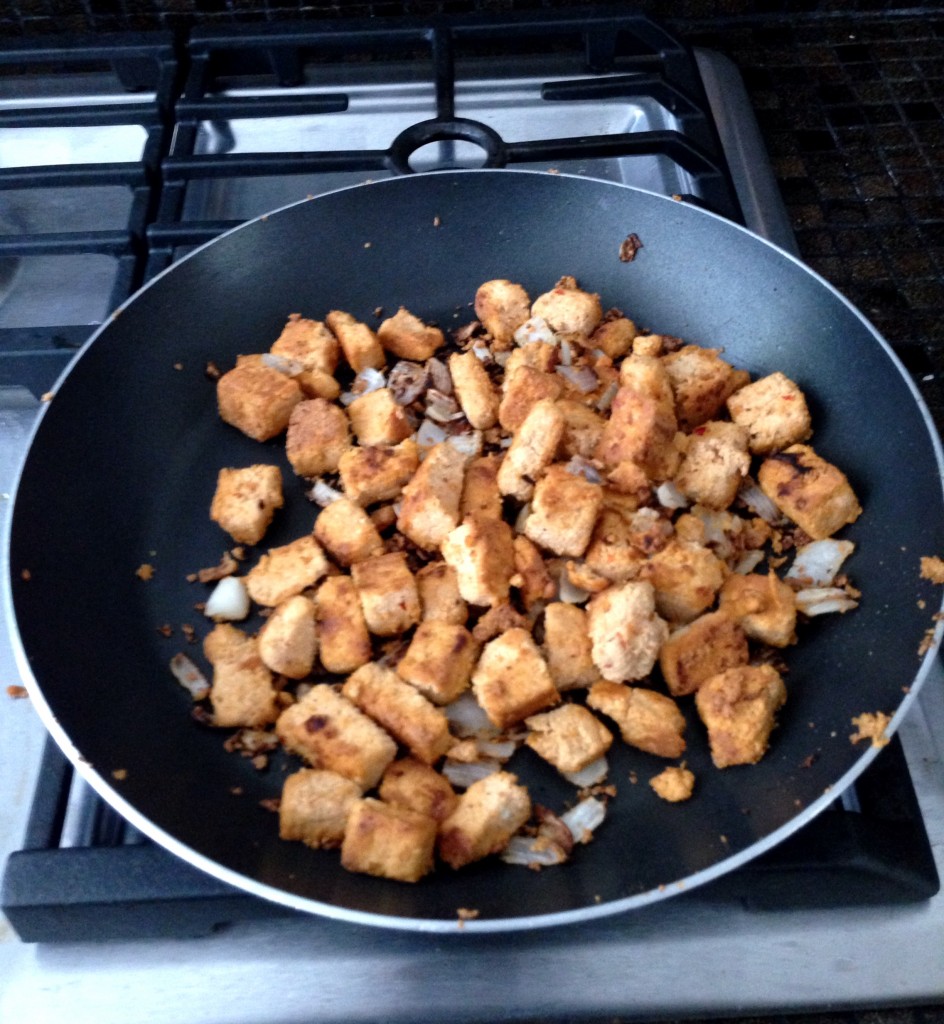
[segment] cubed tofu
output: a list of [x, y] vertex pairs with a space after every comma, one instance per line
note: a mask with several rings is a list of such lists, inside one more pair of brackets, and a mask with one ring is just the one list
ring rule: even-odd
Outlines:
[[370, 798], [364, 798], [355, 804], [350, 814], [341, 850], [341, 864], [346, 870], [404, 882], [416, 882], [433, 870], [437, 829], [437, 820], [408, 809]]
[[587, 458], [593, 458], [606, 424], [606, 419], [593, 409], [579, 401], [571, 399], [560, 399], [556, 404], [558, 411], [563, 415], [563, 431], [557, 457], [561, 462], [576, 456]]
[[321, 585], [314, 596], [320, 660], [326, 671], [337, 674], [348, 674], [372, 659], [372, 645], [357, 589], [350, 576], [330, 576]]
[[604, 508], [600, 511], [585, 553], [585, 562], [590, 569], [614, 583], [621, 583], [637, 578], [647, 557], [634, 542], [638, 539], [638, 531], [626, 515], [613, 509]]
[[494, 426], [498, 418], [499, 397], [482, 362], [472, 351], [460, 354], [454, 353], [449, 357], [448, 365], [457, 399], [470, 424], [476, 429], [485, 430]]
[[392, 552], [355, 563], [351, 568], [351, 575], [358, 592], [367, 627], [372, 634], [379, 636], [396, 636], [406, 631], [420, 620], [421, 611], [416, 581], [407, 564], [406, 555], [402, 552]]
[[264, 664], [259, 654], [258, 643], [255, 638], [244, 637], [244, 642], [231, 642], [219, 645], [215, 653], [210, 696], [214, 725], [223, 728], [243, 727], [261, 728], [275, 721], [279, 714], [278, 696], [271, 671]]
[[218, 660], [233, 657], [248, 645], [252, 646], [255, 641], [242, 630], [228, 622], [220, 622], [205, 636], [202, 646], [203, 653], [210, 665], [215, 665]]
[[559, 555], [575, 558], [582, 556], [588, 546], [602, 503], [602, 487], [578, 474], [571, 473], [565, 465], [555, 464], [548, 468], [545, 474], [535, 485], [530, 512], [525, 524], [524, 533], [534, 543]]
[[365, 446], [392, 446], [410, 437], [416, 429], [406, 410], [398, 404], [389, 388], [381, 387], [363, 394], [352, 402], [347, 409], [352, 429], [360, 445]]
[[450, 532], [456, 528], [460, 520], [459, 512], [464, 476], [468, 457], [447, 441], [432, 448], [409, 483], [404, 487], [398, 521], [398, 529], [418, 546], [427, 550], [437, 550]]
[[560, 360], [559, 349], [556, 344], [550, 344], [545, 341], [526, 341], [515, 348], [509, 353], [503, 367], [504, 373], [504, 380], [510, 381], [519, 368], [526, 366], [545, 374], [552, 374]]
[[640, 355], [661, 356], [664, 352], [666, 347], [664, 336], [656, 334], [639, 334], [633, 339], [632, 346], [633, 354]]
[[298, 383], [274, 369], [263, 365], [241, 364], [221, 376], [217, 383], [217, 398], [219, 415], [225, 421], [256, 441], [266, 441], [282, 433], [287, 428], [292, 411], [303, 398], [303, 393]]
[[293, 410], [288, 426], [286, 441], [286, 455], [297, 475], [310, 478], [337, 471], [341, 456], [351, 447], [350, 425], [344, 410], [324, 399], [316, 398], [303, 401]]
[[281, 472], [278, 466], [258, 464], [243, 468], [224, 468], [219, 471], [216, 488], [210, 510], [210, 517], [239, 544], [255, 545], [261, 540], [272, 521], [276, 510], [284, 505]]
[[531, 802], [527, 789], [518, 783], [516, 775], [501, 770], [473, 783], [458, 799], [458, 806], [440, 825], [438, 848], [441, 859], [452, 868], [457, 869], [503, 850], [512, 836], [527, 822], [531, 814]]
[[468, 618], [468, 608], [459, 591], [456, 569], [444, 562], [430, 562], [416, 573], [416, 581], [422, 609], [422, 621], [439, 621], [456, 625], [464, 625]]
[[576, 773], [604, 755], [613, 743], [613, 735], [590, 710], [578, 704], [566, 704], [552, 710], [525, 719], [530, 731], [525, 741], [528, 746], [562, 773]]
[[477, 621], [472, 631], [473, 638], [479, 643], [483, 644], [512, 628], [522, 628], [530, 632], [533, 626], [532, 621], [509, 602], [489, 608]]
[[706, 546], [691, 542], [674, 540], [651, 556], [641, 571], [641, 577], [651, 582], [655, 590], [656, 606], [660, 615], [674, 623], [688, 623], [708, 609], [714, 602], [727, 574], [725, 564]]
[[341, 311], [330, 311], [326, 317], [326, 324], [338, 340], [344, 358], [356, 373], [368, 368], [381, 369], [387, 364], [384, 351], [374, 332], [365, 324], [357, 320], [351, 314]]
[[472, 687], [477, 700], [493, 725], [502, 730], [518, 723], [530, 715], [559, 703], [560, 697], [547, 665], [531, 635], [525, 629], [513, 628], [485, 645], [472, 676]]
[[393, 762], [386, 770], [380, 784], [379, 795], [382, 801], [395, 806], [404, 807], [440, 822], [446, 819], [455, 809], [459, 799], [447, 778], [429, 765], [411, 757], [406, 757]]
[[814, 540], [826, 539], [846, 525], [855, 521], [862, 512], [861, 506], [846, 476], [841, 470], [818, 455], [810, 446], [796, 444], [765, 459], [758, 470], [758, 482], [762, 490], [780, 510]]
[[720, 349], [703, 348], [696, 345], [687, 345], [663, 357], [663, 362], [671, 380], [676, 401], [676, 414], [680, 428], [690, 430], [715, 417], [735, 391], [749, 381], [749, 375], [744, 371], [735, 370], [732, 366], [720, 357]]
[[335, 772], [322, 769], [303, 768], [285, 777], [279, 804], [279, 835], [283, 840], [300, 841], [313, 848], [334, 848], [340, 846], [351, 809], [362, 796], [361, 788], [353, 781]]
[[377, 338], [384, 349], [400, 358], [419, 362], [423, 362], [431, 357], [444, 343], [444, 333], [437, 327], [425, 324], [422, 320], [401, 306], [394, 316], [386, 319], [381, 323], [377, 331]]
[[504, 603], [508, 600], [511, 578], [514, 572], [514, 557], [513, 534], [510, 526], [502, 520], [472, 514], [447, 535], [442, 544], [442, 554], [445, 562], [455, 570], [460, 596], [469, 604], [489, 607]]
[[503, 279], [497, 279], [485, 282], [477, 289], [474, 302], [476, 316], [491, 336], [496, 350], [509, 350], [513, 344], [514, 332], [530, 318], [530, 298], [522, 285]]
[[643, 469], [649, 479], [660, 482], [670, 478], [677, 468], [679, 454], [675, 445], [676, 421], [673, 412], [656, 399], [625, 384], [619, 388], [612, 402], [610, 413], [594, 455], [610, 471], [625, 462], [635, 463]]
[[531, 411], [539, 402], [556, 400], [563, 393], [563, 385], [560, 377], [552, 373], [543, 372], [528, 365], [523, 365], [505, 374], [502, 396], [498, 407], [498, 420], [504, 431], [512, 433], [518, 431]]
[[627, 317], [608, 315], [590, 336], [589, 347], [602, 350], [608, 357], [615, 360], [623, 357], [632, 350], [634, 340], [638, 333], [635, 323]]
[[615, 682], [640, 680], [648, 676], [656, 662], [660, 650], [668, 635], [668, 625], [656, 614], [655, 593], [652, 585], [644, 581], [631, 581], [618, 585], [613, 585], [590, 599], [587, 608], [587, 622], [593, 661], [603, 679]]
[[382, 727], [417, 758], [427, 764], [433, 764], [442, 757], [453, 743], [445, 713], [434, 705], [390, 668], [371, 662], [356, 670], [343, 684], [341, 693]]
[[713, 763], [719, 768], [757, 763], [767, 751], [777, 712], [787, 699], [786, 689], [779, 673], [769, 664], [731, 668], [711, 677], [702, 683], [695, 697], [696, 708], [707, 729]]
[[479, 648], [472, 635], [464, 626], [436, 620], [422, 621], [417, 627], [406, 653], [396, 666], [397, 674], [420, 691], [424, 696], [437, 705], [447, 705], [468, 688], [473, 670], [478, 658]]
[[262, 626], [258, 635], [259, 653], [263, 661], [272, 672], [293, 679], [303, 679], [311, 673], [317, 652], [317, 640], [314, 602], [304, 595], [295, 595], [277, 606]]
[[362, 507], [345, 497], [332, 502], [320, 511], [315, 523], [314, 535], [337, 563], [345, 567], [383, 553], [384, 547], [383, 541], [374, 523]]
[[686, 749], [685, 732], [685, 718], [672, 698], [646, 688], [628, 686], [620, 683], [601, 681], [592, 686], [588, 693], [587, 702], [590, 707], [601, 712], [616, 723], [625, 742], [636, 748], [657, 756], [672, 758], [680, 757]]
[[724, 611], [705, 613], [692, 622], [673, 631], [661, 648], [659, 662], [669, 692], [674, 698], [695, 692], [707, 678], [727, 669], [748, 663], [749, 653], [747, 637], [737, 621]]
[[535, 404], [518, 430], [505, 454], [498, 472], [498, 486], [502, 494], [524, 502], [531, 498], [534, 488], [534, 482], [540, 474], [554, 459], [563, 434], [564, 417], [551, 399], [544, 399]]
[[662, 799], [671, 803], [682, 802], [690, 798], [694, 792], [695, 777], [693, 772], [682, 766], [668, 766], [662, 772], [650, 779], [649, 783], [654, 792]]
[[466, 467], [459, 510], [461, 519], [470, 514], [480, 514], [494, 518], [501, 518], [503, 513], [503, 499], [498, 487], [498, 474], [501, 463], [501, 457], [492, 453], [472, 459]]
[[589, 686], [601, 677], [593, 661], [586, 612], [579, 606], [562, 602], [552, 602], [545, 607], [543, 652], [552, 678], [558, 690], [564, 691], [578, 687]]
[[673, 481], [680, 491], [693, 502], [715, 510], [728, 508], [734, 500], [740, 486], [750, 467], [750, 457], [747, 446], [748, 436], [746, 428], [726, 421], [710, 421], [698, 427], [687, 437], [681, 463]]
[[554, 332], [586, 342], [603, 320], [603, 312], [599, 295], [587, 292], [579, 288], [576, 281], [571, 277], [565, 277], [560, 280], [554, 288], [535, 299], [531, 308], [531, 315], [541, 317]]
[[374, 787], [396, 755], [396, 743], [381, 727], [329, 684], [316, 684], [301, 700], [282, 711], [276, 722], [276, 733], [286, 749], [300, 757], [312, 767], [328, 769], [354, 781], [365, 791]]
[[337, 400], [341, 392], [340, 385], [335, 377], [320, 370], [304, 370], [292, 377], [302, 389], [305, 398], [319, 398], [331, 401]]
[[329, 376], [334, 376], [339, 360], [339, 344], [335, 337], [323, 322], [303, 318], [300, 314], [294, 313], [289, 316], [286, 324], [278, 338], [272, 345], [270, 351], [274, 354], [299, 364], [308, 372], [316, 371]]
[[722, 586], [719, 597], [719, 608], [737, 621], [748, 637], [774, 647], [783, 648], [795, 642], [797, 614], [795, 593], [791, 587], [771, 572], [767, 574], [732, 574]]
[[633, 353], [622, 361], [619, 372], [619, 382], [621, 387], [627, 387], [639, 394], [649, 397], [674, 418], [674, 409], [675, 401], [671, 381], [662, 359], [654, 356], [642, 355]]
[[338, 461], [338, 470], [345, 495], [360, 506], [365, 507], [379, 502], [396, 500], [419, 467], [419, 452], [414, 440], [406, 439], [394, 447], [366, 446], [351, 447], [343, 452]]
[[312, 535], [306, 535], [286, 545], [269, 549], [249, 572], [245, 579], [247, 591], [252, 599], [259, 604], [273, 607], [314, 585], [328, 572], [329, 564], [321, 547]]
[[555, 595], [557, 587], [548, 569], [541, 552], [531, 540], [522, 534], [515, 534], [513, 542], [514, 568], [515, 572], [510, 584], [518, 591], [524, 607], [529, 610], [539, 603], [549, 600]]
[[798, 386], [779, 370], [739, 389], [727, 399], [727, 407], [733, 422], [748, 430], [750, 452], [765, 455], [807, 440], [812, 434], [811, 418], [804, 394]]

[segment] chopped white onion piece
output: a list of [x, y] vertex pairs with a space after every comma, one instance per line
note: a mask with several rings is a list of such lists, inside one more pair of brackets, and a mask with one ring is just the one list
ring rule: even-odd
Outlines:
[[262, 354], [261, 361], [264, 366], [274, 369], [283, 374], [293, 377], [303, 372], [305, 368], [304, 364], [296, 360], [293, 360], [279, 354], [270, 352]]
[[858, 607], [858, 602], [847, 594], [842, 588], [834, 587], [814, 587], [801, 590], [796, 593], [796, 602], [798, 611], [808, 617], [833, 613], [843, 613]]
[[204, 614], [215, 621], [236, 621], [244, 619], [248, 616], [250, 609], [250, 599], [243, 580], [235, 576], [227, 576], [220, 580], [210, 595], [205, 605]]
[[502, 767], [500, 762], [488, 759], [472, 762], [452, 761], [447, 757], [443, 765], [442, 773], [455, 788], [464, 789], [476, 782], [500, 771]]
[[183, 653], [178, 653], [171, 658], [170, 669], [178, 683], [189, 692], [194, 701], [199, 701], [207, 697], [210, 691], [210, 685], [207, 679], [193, 661]]
[[447, 365], [436, 357], [431, 357], [425, 364], [430, 380], [431, 386], [443, 394], [450, 395], [454, 395], [454, 388], [451, 374]]
[[811, 542], [798, 548], [792, 565], [785, 575], [786, 580], [793, 580], [815, 587], [827, 587], [831, 585], [843, 563], [855, 549], [854, 543], [847, 540], [836, 540], [831, 538]]
[[558, 340], [557, 336], [542, 317], [536, 316], [529, 319], [514, 331], [514, 341], [519, 345], [524, 345], [533, 342], [542, 342], [553, 345], [557, 344]]
[[603, 478], [595, 465], [583, 456], [575, 455], [570, 459], [565, 468], [572, 475], [584, 477], [588, 482], [596, 484], [602, 484]]
[[590, 592], [576, 586], [571, 582], [566, 572], [561, 572], [558, 582], [558, 599], [563, 602], [577, 605], [586, 602], [590, 596]]
[[330, 504], [344, 497], [344, 493], [337, 489], [332, 487], [321, 479], [317, 479], [307, 493], [307, 497], [313, 502], [321, 507], [325, 507]]
[[689, 500], [679, 489], [673, 481], [667, 481], [659, 485], [656, 491], [656, 498], [663, 507], [671, 509], [678, 509], [687, 507], [689, 504]]
[[573, 351], [570, 342], [563, 338], [560, 343], [560, 347], [561, 361], [564, 366], [572, 366], [573, 362]]
[[603, 782], [607, 775], [609, 768], [608, 762], [605, 756], [600, 756], [578, 771], [562, 773], [564, 778], [580, 789], [599, 784]]
[[471, 349], [473, 353], [481, 362], [486, 363], [493, 361], [493, 357], [489, 348], [483, 343], [475, 343]]
[[774, 503], [751, 477], [745, 477], [739, 491], [739, 496], [752, 512], [770, 524], [777, 524], [785, 521], [784, 516]]
[[502, 351], [494, 354], [493, 359], [500, 367], [504, 368], [511, 356], [511, 351]]
[[536, 838], [520, 835], [516, 835], [511, 838], [501, 854], [501, 859], [506, 863], [519, 866], [548, 867], [557, 865], [566, 861], [567, 855], [561, 847], [555, 844], [543, 842], [540, 837]]
[[499, 736], [499, 731], [490, 721], [471, 691], [467, 691], [461, 695], [454, 701], [444, 707], [446, 715], [454, 734], [461, 738], [466, 737], [489, 737], [493, 738]]
[[414, 437], [422, 455], [429, 449], [446, 440], [447, 436], [445, 430], [438, 424], [429, 419], [424, 419]]
[[514, 754], [519, 744], [514, 739], [502, 739], [493, 741], [481, 738], [476, 740], [476, 747], [484, 757], [495, 759], [501, 761], [506, 761]]
[[525, 503], [521, 508], [516, 518], [514, 529], [516, 534], [523, 534], [529, 517], [531, 512], [531, 507], [530, 503]]
[[376, 368], [368, 367], [359, 372], [356, 376], [351, 391], [341, 394], [339, 401], [345, 406], [349, 405], [358, 398], [373, 391], [380, 389], [386, 386], [384, 373]]
[[596, 389], [599, 385], [599, 379], [594, 371], [589, 367], [558, 366], [555, 371], [561, 376], [573, 387], [582, 394], [588, 394]]
[[733, 572], [737, 574], [745, 575], [749, 574], [763, 561], [764, 555], [763, 551], [759, 549], [747, 550], [742, 554], [733, 568]]
[[597, 411], [602, 412], [608, 411], [618, 391], [619, 386], [617, 381], [612, 381], [604, 390], [596, 403], [596, 407]]
[[446, 437], [446, 442], [452, 446], [461, 453], [471, 458], [476, 457], [481, 454], [483, 443], [483, 439], [481, 431], [470, 431], [472, 432], [450, 435]]
[[606, 814], [606, 807], [603, 802], [593, 797], [588, 797], [560, 816], [561, 820], [565, 823], [577, 842], [586, 842], [590, 834], [604, 821]]

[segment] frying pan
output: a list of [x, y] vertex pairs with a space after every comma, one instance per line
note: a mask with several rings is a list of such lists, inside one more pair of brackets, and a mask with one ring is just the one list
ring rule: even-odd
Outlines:
[[[143, 832], [190, 862], [235, 886], [297, 908], [354, 922], [429, 931], [455, 931], [459, 907], [480, 912], [463, 931], [507, 930], [565, 923], [640, 907], [721, 875], [774, 846], [827, 806], [876, 756], [877, 748], [850, 743], [851, 717], [868, 710], [892, 713], [891, 734], [913, 702], [934, 654], [918, 651], [940, 599], [919, 576], [919, 556], [944, 551], [940, 446], [922, 401], [888, 346], [853, 307], [797, 260], [721, 218], [676, 201], [613, 183], [529, 172], [480, 170], [408, 176], [339, 191], [278, 211], [233, 231], [181, 261], [125, 304], [79, 353], [39, 420], [17, 487], [9, 543], [15, 648], [35, 705], [53, 735], [92, 786]], [[756, 766], [714, 770], [690, 702], [686, 761], [697, 777], [696, 797], [682, 805], [657, 800], [646, 783], [665, 763], [622, 745], [612, 752], [610, 778], [619, 792], [595, 838], [566, 865], [536, 873], [491, 858], [456, 874], [446, 868], [414, 886], [344, 872], [336, 854], [278, 840], [276, 817], [259, 802], [279, 795], [285, 767], [276, 759], [267, 772], [223, 749], [224, 735], [190, 720], [190, 699], [168, 673], [169, 658], [187, 645], [179, 627], [191, 623], [201, 638], [210, 626], [192, 606], [207, 596], [186, 574], [217, 561], [228, 539], [207, 517], [219, 467], [270, 461], [282, 465], [290, 499], [263, 543], [282, 544], [312, 529], [314, 509], [294, 486], [280, 439], [260, 446], [219, 421], [206, 361], [228, 368], [239, 353], [265, 351], [291, 311], [319, 319], [335, 307], [368, 321], [401, 305], [449, 330], [473, 319], [470, 303], [480, 282], [500, 276], [518, 281], [535, 297], [568, 273], [647, 329], [724, 349], [726, 358], [756, 377], [779, 369], [798, 382], [810, 400], [817, 450], [846, 470], [866, 512], [844, 535], [858, 544], [847, 570], [864, 595], [855, 613], [820, 617], [801, 627], [801, 643], [787, 652], [789, 697], [766, 757]], [[509, 765], [529, 785], [534, 800], [561, 811], [574, 791], [525, 749]], [[632, 263], [619, 260], [620, 243], [633, 231], [644, 244]], [[151, 581], [135, 576], [142, 562], [155, 566]]]

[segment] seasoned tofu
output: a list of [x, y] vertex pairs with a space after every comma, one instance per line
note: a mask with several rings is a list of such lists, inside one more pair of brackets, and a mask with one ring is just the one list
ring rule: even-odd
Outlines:
[[350, 814], [341, 850], [341, 864], [346, 870], [404, 882], [416, 882], [433, 870], [437, 829], [437, 821], [425, 815], [372, 798], [364, 798], [355, 804]]
[[664, 354], [666, 347], [664, 336], [656, 334], [639, 334], [633, 339], [632, 346], [632, 354], [639, 355], [660, 356]]
[[351, 426], [359, 444], [363, 446], [391, 446], [410, 438], [416, 428], [406, 410], [397, 403], [390, 389], [386, 387], [381, 387], [363, 394], [354, 400], [347, 408]]
[[531, 801], [527, 789], [518, 783], [516, 775], [501, 770], [473, 783], [458, 799], [458, 806], [440, 825], [438, 848], [441, 859], [452, 868], [457, 869], [503, 850], [512, 836], [527, 822], [531, 814]]
[[317, 652], [317, 639], [315, 619], [315, 605], [311, 599], [302, 595], [296, 595], [279, 604], [265, 621], [258, 634], [259, 654], [265, 664], [272, 672], [293, 679], [303, 679], [311, 673]]
[[552, 678], [558, 690], [563, 691], [579, 687], [589, 686], [601, 677], [593, 661], [586, 612], [579, 606], [562, 602], [552, 602], [545, 607], [543, 652]]
[[730, 668], [703, 681], [695, 697], [697, 710], [707, 729], [713, 763], [720, 768], [758, 762], [766, 752], [777, 712], [787, 699], [786, 689], [779, 673], [769, 664]]
[[445, 562], [455, 570], [460, 595], [468, 604], [491, 607], [508, 601], [514, 566], [513, 531], [503, 520], [471, 514], [444, 538], [441, 551]]
[[745, 633], [750, 638], [777, 648], [783, 648], [795, 642], [797, 614], [795, 593], [791, 587], [771, 572], [767, 574], [732, 574], [723, 584], [719, 597], [719, 608], [738, 622]]
[[498, 420], [503, 430], [512, 434], [518, 431], [536, 404], [543, 401], [553, 401], [560, 397], [563, 391], [563, 385], [560, 377], [555, 374], [541, 371], [528, 365], [522, 365], [515, 369], [506, 371], [502, 394], [498, 409]]
[[444, 344], [444, 334], [439, 328], [426, 324], [419, 318], [401, 306], [394, 316], [386, 319], [381, 323], [377, 331], [377, 339], [385, 350], [400, 358], [418, 362], [423, 362], [430, 358]]
[[674, 698], [695, 692], [707, 678], [726, 669], [748, 664], [749, 656], [747, 637], [735, 619], [722, 610], [704, 614], [692, 622], [673, 631], [661, 648], [659, 662], [669, 692]]
[[725, 564], [707, 547], [698, 543], [679, 540], [673, 540], [651, 556], [641, 571], [641, 577], [649, 581], [654, 588], [657, 608], [660, 615], [674, 623], [688, 623], [712, 606], [727, 574]]
[[329, 376], [333, 376], [337, 368], [340, 353], [337, 339], [323, 322], [305, 318], [296, 312], [289, 315], [286, 325], [269, 350], [274, 354], [298, 364], [307, 372], [316, 372]]
[[639, 532], [627, 516], [613, 509], [603, 508], [600, 512], [584, 556], [588, 568], [614, 583], [621, 583], [637, 578], [647, 557], [637, 544]]
[[291, 597], [316, 584], [328, 572], [329, 564], [321, 547], [312, 535], [305, 535], [286, 545], [269, 549], [245, 577], [246, 587], [250, 597], [258, 604], [274, 607]]
[[633, 350], [633, 340], [638, 336], [637, 327], [631, 319], [623, 316], [612, 316], [608, 314], [592, 334], [589, 341], [589, 347], [593, 349], [600, 349], [610, 358], [615, 360], [623, 357]]
[[456, 353], [449, 356], [448, 365], [457, 399], [470, 424], [476, 429], [485, 430], [494, 426], [498, 418], [499, 397], [482, 362], [472, 351], [460, 354]]
[[659, 651], [668, 636], [668, 625], [656, 612], [655, 593], [651, 584], [645, 581], [631, 581], [618, 585], [613, 585], [590, 599], [587, 608], [587, 622], [593, 661], [603, 679], [616, 682], [641, 680], [648, 676], [656, 662]]
[[680, 757], [686, 749], [684, 717], [672, 698], [646, 688], [629, 686], [619, 683], [600, 681], [589, 689], [587, 701], [590, 707], [603, 713], [617, 724], [624, 741], [630, 745], [653, 755], [669, 758]]
[[749, 435], [749, 448], [752, 453], [765, 455], [807, 440], [812, 434], [811, 419], [805, 397], [799, 386], [779, 370], [739, 389], [727, 399], [727, 407], [733, 422], [745, 428]]
[[687, 437], [681, 463], [673, 481], [680, 491], [694, 503], [716, 510], [725, 509], [732, 504], [749, 469], [751, 459], [748, 450], [748, 434], [745, 427], [724, 421], [710, 421], [698, 427]]
[[516, 433], [502, 461], [498, 474], [498, 486], [503, 495], [513, 497], [520, 501], [527, 501], [532, 495], [535, 481], [540, 474], [554, 459], [563, 434], [563, 416], [551, 399], [544, 399], [534, 405]]
[[404, 486], [412, 479], [419, 466], [419, 455], [416, 443], [411, 437], [394, 446], [360, 446], [348, 448], [340, 455], [337, 467], [345, 495], [360, 506], [365, 507], [383, 501], [393, 501], [399, 498]]
[[554, 332], [586, 342], [603, 320], [603, 312], [599, 295], [587, 292], [579, 288], [576, 281], [571, 277], [565, 277], [560, 280], [554, 288], [535, 299], [531, 308], [531, 315], [542, 318]]
[[346, 675], [372, 659], [372, 644], [356, 586], [350, 576], [330, 576], [319, 587], [314, 598], [320, 660], [327, 672]]
[[555, 595], [557, 587], [537, 546], [528, 538], [522, 534], [515, 534], [513, 542], [514, 568], [515, 572], [510, 584], [518, 591], [524, 607], [529, 610], [540, 602], [550, 600]]
[[783, 451], [765, 458], [758, 471], [758, 483], [762, 490], [780, 510], [814, 540], [826, 539], [846, 525], [855, 521], [863, 510], [846, 476], [841, 470], [818, 455], [810, 446], [795, 443]]
[[255, 641], [242, 630], [228, 622], [220, 622], [205, 636], [202, 646], [203, 653], [210, 665], [215, 665], [218, 660], [234, 657], [249, 646], [253, 645]]
[[213, 668], [210, 696], [214, 725], [224, 728], [242, 727], [261, 728], [275, 721], [279, 713], [278, 696], [273, 684], [273, 676], [260, 657], [257, 639], [242, 635], [243, 639], [234, 638], [217, 646], [212, 660]]
[[498, 474], [501, 463], [501, 455], [489, 454], [472, 459], [467, 466], [464, 477], [459, 511], [461, 519], [470, 514], [480, 514], [494, 518], [501, 518], [503, 513], [503, 500], [498, 485]]
[[406, 653], [396, 666], [397, 675], [415, 687], [434, 704], [443, 705], [450, 703], [469, 687], [473, 669], [478, 659], [479, 647], [472, 635], [464, 626], [442, 621], [431, 620], [421, 622], [417, 627]]
[[671, 380], [662, 358], [634, 353], [623, 360], [620, 366], [619, 377], [620, 386], [628, 388], [640, 395], [646, 396], [654, 400], [658, 406], [671, 416], [674, 423], [675, 413], [674, 409], [675, 401]]
[[456, 625], [464, 625], [468, 618], [468, 608], [459, 591], [456, 569], [444, 562], [430, 562], [416, 573], [416, 581], [422, 609], [422, 621], [439, 621]]
[[503, 376], [505, 381], [510, 381], [520, 367], [529, 367], [544, 374], [552, 374], [560, 360], [559, 349], [556, 344], [550, 344], [545, 341], [529, 341], [520, 344], [509, 353], [503, 368], [504, 372]]
[[217, 397], [219, 416], [225, 421], [256, 441], [266, 441], [286, 431], [292, 411], [303, 398], [303, 392], [298, 383], [274, 369], [260, 364], [243, 363], [222, 375], [217, 382]]
[[300, 757], [312, 767], [328, 769], [354, 781], [365, 791], [374, 787], [396, 755], [396, 743], [381, 727], [329, 684], [316, 684], [301, 700], [282, 711], [276, 722], [276, 733], [286, 749]]
[[380, 784], [379, 796], [385, 803], [411, 810], [441, 822], [454, 811], [458, 803], [458, 798], [447, 778], [429, 765], [409, 756], [393, 762], [386, 770]]
[[210, 517], [239, 544], [255, 545], [261, 540], [272, 521], [276, 510], [284, 505], [281, 472], [278, 466], [258, 464], [243, 468], [224, 468], [219, 471], [216, 488], [210, 510]]
[[586, 550], [603, 501], [601, 485], [588, 481], [584, 476], [572, 473], [563, 464], [553, 464], [535, 485], [530, 512], [525, 524], [524, 533], [533, 542], [562, 556], [579, 558]]
[[401, 678], [390, 668], [371, 662], [356, 670], [343, 684], [341, 693], [382, 727], [400, 743], [407, 747], [415, 757], [427, 764], [433, 764], [442, 757], [453, 743], [445, 713], [434, 705], [415, 688]]
[[513, 346], [514, 332], [530, 318], [530, 298], [524, 288], [519, 284], [502, 279], [496, 279], [482, 283], [477, 290], [474, 301], [475, 313], [481, 323], [492, 338], [497, 351], [508, 350]]
[[525, 742], [528, 746], [562, 773], [571, 773], [579, 771], [605, 754], [613, 742], [613, 735], [587, 708], [577, 704], [566, 704], [552, 710], [525, 719], [530, 731]]
[[679, 424], [683, 430], [690, 430], [715, 417], [735, 391], [749, 382], [749, 376], [746, 371], [736, 370], [720, 356], [720, 349], [709, 349], [694, 345], [687, 345], [663, 357], [663, 362], [671, 380], [676, 402], [676, 411]]
[[412, 479], [404, 488], [397, 525], [400, 531], [421, 548], [428, 550], [438, 549], [448, 534], [459, 525], [459, 511], [464, 475], [468, 458], [453, 445], [445, 442], [433, 446]]
[[286, 441], [286, 454], [296, 474], [310, 478], [337, 471], [340, 457], [351, 447], [350, 425], [343, 409], [322, 398], [304, 400], [294, 409], [289, 420]]
[[671, 478], [677, 467], [679, 454], [674, 442], [677, 428], [674, 413], [657, 399], [630, 386], [624, 385], [619, 388], [612, 402], [610, 413], [594, 455], [608, 469], [614, 469], [624, 462], [634, 463], [641, 467], [652, 481], [661, 481]]
[[367, 325], [356, 320], [351, 314], [341, 311], [330, 311], [326, 317], [327, 325], [337, 339], [344, 357], [347, 362], [356, 373], [368, 368], [382, 369], [386, 363], [385, 353], [376, 335]]
[[361, 788], [353, 781], [335, 772], [322, 769], [303, 768], [287, 776], [283, 785], [279, 807], [280, 836], [283, 840], [300, 841], [313, 848], [334, 848], [340, 846], [351, 809], [362, 796]]
[[358, 592], [367, 627], [372, 634], [379, 636], [396, 636], [406, 631], [420, 620], [421, 611], [416, 581], [407, 564], [406, 555], [402, 552], [392, 552], [355, 563], [351, 568], [351, 575]]
[[494, 726], [501, 730], [509, 728], [534, 713], [559, 703], [560, 697], [540, 650], [529, 633], [522, 628], [513, 628], [485, 645], [472, 676], [472, 686], [477, 700]]
[[354, 563], [383, 553], [384, 547], [383, 541], [371, 518], [363, 509], [348, 498], [340, 498], [322, 509], [315, 522], [314, 535], [338, 564], [347, 567]]

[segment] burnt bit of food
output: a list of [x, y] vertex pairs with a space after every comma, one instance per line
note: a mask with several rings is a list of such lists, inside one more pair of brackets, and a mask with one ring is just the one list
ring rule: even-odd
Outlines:
[[136, 576], [143, 581], [149, 581], [153, 578], [155, 571], [154, 566], [149, 563], [142, 563], [135, 572]]
[[625, 262], [631, 262], [635, 259], [638, 252], [643, 247], [643, 243], [636, 233], [630, 233], [620, 245], [619, 254], [620, 261]]
[[28, 692], [24, 686], [15, 684], [6, 686], [6, 693], [9, 698], [14, 699], [23, 699], [28, 697]]

